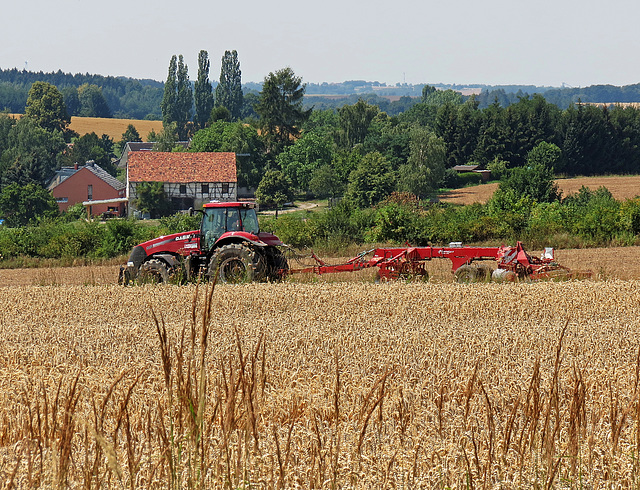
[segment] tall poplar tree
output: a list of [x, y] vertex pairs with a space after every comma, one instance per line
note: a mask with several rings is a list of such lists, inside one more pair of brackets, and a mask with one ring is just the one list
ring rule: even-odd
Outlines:
[[176, 90], [177, 76], [177, 58], [174, 54], [171, 58], [169, 66], [167, 79], [165, 83], [163, 97], [161, 104], [163, 126], [167, 126], [172, 122], [176, 121], [176, 104], [177, 94]]
[[189, 129], [189, 123], [191, 119], [191, 111], [193, 103], [193, 95], [188, 75], [188, 68], [183, 59], [182, 54], [177, 57], [173, 55], [170, 61], [167, 80], [165, 84], [163, 98], [161, 105], [163, 117], [163, 127], [167, 128], [172, 123], [176, 123], [177, 135], [180, 140], [184, 140], [188, 137]]
[[232, 120], [240, 119], [241, 115], [243, 103], [243, 96], [241, 84], [241, 72], [236, 49], [232, 51], [226, 51], [222, 59], [222, 63], [219, 83], [215, 92], [215, 106], [218, 107], [222, 106], [228, 109], [231, 114]]
[[203, 129], [209, 118], [214, 101], [212, 90], [212, 85], [209, 79], [210, 62], [208, 58], [208, 52], [201, 49], [198, 59], [198, 76], [194, 86], [195, 112], [194, 121], [197, 129]]
[[183, 60], [183, 56], [179, 54], [178, 61], [176, 91], [176, 116], [177, 130], [179, 139], [183, 141], [187, 139], [189, 132], [189, 123], [191, 119], [191, 111], [193, 104], [193, 94], [188, 75], [188, 68]]

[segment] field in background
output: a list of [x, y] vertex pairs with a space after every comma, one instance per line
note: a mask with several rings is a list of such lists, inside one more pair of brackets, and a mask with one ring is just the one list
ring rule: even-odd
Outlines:
[[147, 141], [147, 135], [152, 129], [157, 133], [162, 132], [162, 121], [136, 120], [108, 118], [98, 118], [76, 117], [71, 117], [70, 129], [76, 131], [81, 136], [87, 133], [95, 132], [99, 137], [103, 134], [108, 134], [115, 142], [120, 141], [129, 124], [133, 124], [143, 141]]
[[413, 283], [257, 284], [217, 287], [206, 307], [204, 288], [187, 287], [39, 286], [0, 288], [0, 472], [7, 487], [71, 487], [346, 488], [522, 488], [638, 486], [639, 480], [640, 419], [638, 347], [640, 343], [640, 284], [636, 281], [458, 285]]
[[[583, 186], [589, 187], [591, 190], [595, 190], [601, 186], [605, 186], [612, 193], [614, 198], [621, 200], [633, 198], [640, 195], [640, 176], [596, 176], [592, 177], [579, 177], [568, 179], [560, 179], [556, 180], [557, 183], [564, 196], [575, 193]], [[439, 196], [441, 201], [457, 204], [461, 204], [486, 203], [493, 195], [498, 186], [498, 183], [488, 183], [449, 191]]]
[[[120, 141], [129, 124], [133, 124], [143, 141], [147, 141], [147, 135], [152, 129], [158, 134], [162, 129], [162, 121], [137, 120], [127, 119], [105, 118], [96, 118], [72, 116], [69, 128], [77, 133], [81, 136], [88, 133], [94, 132], [99, 136], [106, 134], [116, 142]], [[10, 114], [11, 117], [20, 118], [21, 114]]]

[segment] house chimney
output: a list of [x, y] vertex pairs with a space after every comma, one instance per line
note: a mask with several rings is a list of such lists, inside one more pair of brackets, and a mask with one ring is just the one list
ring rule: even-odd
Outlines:
[[78, 170], [78, 163], [76, 163], [78, 162], [74, 163], [74, 170]]

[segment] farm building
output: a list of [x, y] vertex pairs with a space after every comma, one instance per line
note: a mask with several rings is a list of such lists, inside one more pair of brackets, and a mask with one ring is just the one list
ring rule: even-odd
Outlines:
[[[55, 198], [61, 212], [65, 211], [71, 206], [77, 203], [89, 202], [88, 207], [88, 214], [94, 216], [101, 215], [107, 213], [114, 216], [124, 216], [126, 212], [126, 186], [92, 161], [88, 161], [84, 166], [64, 167], [57, 171], [48, 188]], [[95, 200], [96, 204], [89, 204]]]
[[[149, 152], [154, 151], [155, 142], [127, 142], [124, 147], [120, 158], [117, 164], [118, 168], [126, 168], [129, 154], [131, 152], [136, 152], [140, 151]], [[175, 143], [175, 146], [179, 146], [185, 149], [189, 147], [190, 141], [179, 141]]]
[[138, 184], [152, 182], [163, 182], [166, 197], [171, 201], [174, 211], [186, 210], [190, 207], [199, 208], [204, 203], [213, 200], [228, 201], [237, 200], [237, 174], [235, 153], [219, 152], [160, 152], [138, 151], [129, 153], [127, 161], [127, 196], [129, 200], [129, 216], [137, 211], [135, 204]]
[[460, 173], [464, 173], [471, 172], [481, 174], [483, 182], [489, 181], [492, 173], [488, 170], [482, 170], [479, 165], [457, 165], [452, 167], [454, 171]]

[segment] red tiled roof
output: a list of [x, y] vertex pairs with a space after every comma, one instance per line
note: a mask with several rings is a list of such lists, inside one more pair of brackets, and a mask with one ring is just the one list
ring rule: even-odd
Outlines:
[[129, 152], [128, 157], [129, 182], [155, 182], [186, 183], [203, 182], [207, 183], [218, 182], [237, 182], [236, 160], [235, 153], [227, 152], [165, 152], [142, 151], [138, 152]]

